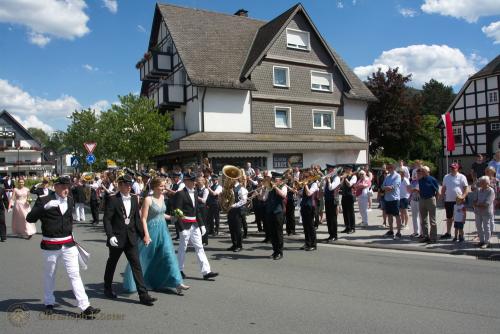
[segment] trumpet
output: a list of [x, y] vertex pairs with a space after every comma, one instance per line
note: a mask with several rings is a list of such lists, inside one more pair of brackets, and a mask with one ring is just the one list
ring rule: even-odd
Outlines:
[[319, 175], [312, 175], [300, 181], [294, 181], [293, 186], [294, 189], [298, 190], [302, 190], [308, 183], [322, 179], [323, 178]]

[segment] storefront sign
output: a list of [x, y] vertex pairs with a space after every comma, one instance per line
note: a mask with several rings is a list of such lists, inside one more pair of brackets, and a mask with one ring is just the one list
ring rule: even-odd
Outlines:
[[285, 168], [296, 167], [303, 168], [303, 154], [299, 153], [295, 153], [291, 154], [273, 154], [273, 168]]

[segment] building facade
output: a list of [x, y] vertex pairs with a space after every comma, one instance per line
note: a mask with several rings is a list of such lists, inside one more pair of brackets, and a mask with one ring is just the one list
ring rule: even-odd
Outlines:
[[352, 163], [363, 164], [368, 162], [367, 104], [376, 100], [367, 88], [323, 38], [300, 3], [268, 22], [248, 18], [245, 10], [230, 15], [170, 5], [156, 4], [148, 52], [137, 64], [142, 82], [141, 94], [153, 99], [162, 112], [171, 113], [174, 123], [166, 154], [157, 157], [158, 165], [201, 163], [203, 158], [209, 158], [217, 171], [225, 164], [240, 165], [248, 160], [258, 167], [279, 170], [292, 166], [307, 167], [312, 164], [339, 163]]
[[0, 111], [0, 176], [10, 175], [11, 176], [44, 176], [52, 174], [54, 168], [52, 163], [45, 161], [41, 144], [13, 117], [6, 110]]
[[456, 148], [453, 152], [447, 152], [445, 147], [446, 135], [443, 124], [440, 123], [442, 134], [443, 151], [442, 158], [441, 170], [446, 171], [446, 154], [449, 161], [456, 161], [460, 163], [466, 172], [469, 170], [478, 153], [485, 155], [487, 159], [491, 159], [496, 151], [500, 149], [500, 125], [499, 102], [500, 70], [500, 54], [482, 69], [470, 77], [460, 90], [455, 99], [448, 109], [451, 117]]

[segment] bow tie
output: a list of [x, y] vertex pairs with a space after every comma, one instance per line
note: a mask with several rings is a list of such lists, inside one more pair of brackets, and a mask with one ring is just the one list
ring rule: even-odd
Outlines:
[[190, 190], [192, 189], [188, 189], [186, 190], [190, 193], [195, 193], [195, 190], [194, 189]]
[[67, 203], [67, 198], [57, 197], [57, 200], [62, 204], [63, 203]]
[[122, 194], [121, 195], [122, 199], [125, 200], [130, 200], [131, 198], [131, 196], [130, 195], [126, 196]]

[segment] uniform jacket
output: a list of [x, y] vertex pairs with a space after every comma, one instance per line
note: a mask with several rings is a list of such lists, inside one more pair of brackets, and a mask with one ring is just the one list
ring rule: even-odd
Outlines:
[[[193, 207], [193, 203], [189, 195], [187, 187], [182, 190], [183, 191], [178, 191], [174, 196], [172, 202], [173, 210], [180, 209], [183, 213], [185, 217], [196, 217], [197, 223], [200, 226], [204, 226], [204, 224], [201, 210], [200, 209], [200, 205], [197, 201], [197, 191], [195, 190], [194, 194], [195, 200], [195, 204]], [[189, 229], [192, 224], [187, 224], [180, 221], [179, 224], [184, 229]]]
[[137, 195], [130, 194], [131, 198], [130, 221], [129, 225], [125, 224], [125, 218], [126, 212], [120, 191], [114, 195], [109, 196], [107, 204], [104, 213], [103, 222], [107, 238], [107, 246], [110, 248], [109, 239], [114, 236], [118, 239], [118, 248], [122, 248], [125, 246], [127, 239], [134, 246], [137, 242], [138, 237], [143, 238], [144, 236], [144, 232], [140, 218], [138, 200]]
[[[44, 207], [49, 201], [56, 200], [56, 193], [52, 193], [48, 195], [38, 197], [33, 207], [26, 217], [27, 222], [36, 223], [39, 219], [41, 222], [42, 235], [45, 237], [54, 238], [61, 238], [73, 235], [72, 234], [72, 227], [73, 221], [72, 212], [74, 207], [74, 203], [72, 197], [67, 197], [67, 205], [68, 207], [63, 216], [58, 206], [46, 210]], [[61, 249], [62, 245], [44, 244], [42, 241], [41, 248], [47, 250], [56, 250]], [[65, 246], [74, 246], [74, 242], [65, 244]]]

